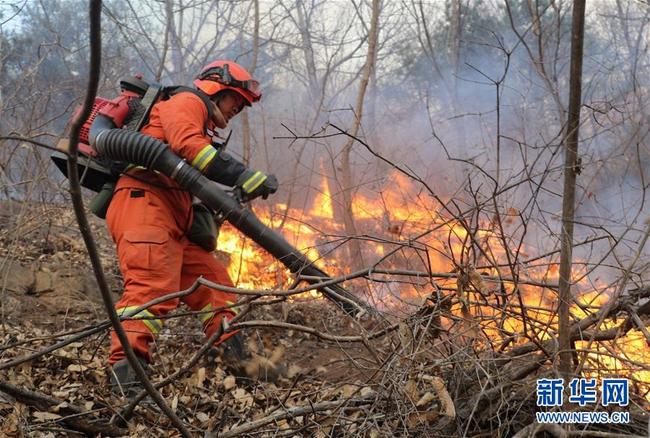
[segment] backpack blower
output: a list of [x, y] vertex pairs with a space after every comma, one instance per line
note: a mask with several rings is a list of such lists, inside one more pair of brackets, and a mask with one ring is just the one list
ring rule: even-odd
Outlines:
[[[83, 186], [97, 192], [112, 190], [116, 181], [129, 164], [140, 166], [163, 173], [176, 181], [183, 189], [188, 191], [280, 261], [293, 273], [307, 276], [312, 285], [331, 278], [278, 233], [262, 223], [252, 210], [241, 205], [239, 201], [224, 191], [215, 183], [174, 153], [164, 142], [137, 132], [145, 125], [152, 105], [166, 94], [186, 91], [194, 93], [198, 91], [184, 87], [163, 87], [157, 84], [150, 84], [138, 77], [120, 82], [122, 92], [114, 101], [97, 97], [92, 112], [82, 129], [79, 147], [79, 163]], [[360, 316], [370, 309], [350, 292], [336, 283], [317, 289], [350, 316]], [[65, 154], [56, 154], [51, 157], [59, 169], [67, 175]]]

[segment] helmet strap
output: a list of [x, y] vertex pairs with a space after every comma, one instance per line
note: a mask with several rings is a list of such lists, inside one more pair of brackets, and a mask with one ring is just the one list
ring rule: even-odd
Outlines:
[[220, 129], [223, 129], [227, 127], [227, 122], [221, 111], [216, 103], [212, 100], [211, 101], [213, 105], [212, 112], [212, 120], [216, 127]]

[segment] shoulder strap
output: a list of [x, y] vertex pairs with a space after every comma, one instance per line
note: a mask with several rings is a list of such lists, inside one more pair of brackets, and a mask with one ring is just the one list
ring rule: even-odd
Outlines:
[[139, 114], [137, 122], [134, 128], [135, 131], [140, 131], [148, 121], [151, 110], [153, 106], [158, 100], [161, 94], [163, 88], [160, 84], [152, 83], [148, 85], [147, 90], [140, 101], [141, 108], [142, 114]]
[[169, 87], [165, 87], [165, 92], [168, 96], [172, 96], [181, 93], [186, 92], [191, 93], [195, 95], [201, 99], [205, 105], [208, 113], [208, 120], [211, 120], [213, 116], [212, 103], [208, 95], [200, 90], [185, 86], [171, 86]]

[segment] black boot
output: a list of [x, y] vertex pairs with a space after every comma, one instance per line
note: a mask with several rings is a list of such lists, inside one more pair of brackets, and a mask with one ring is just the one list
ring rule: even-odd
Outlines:
[[[216, 348], [211, 349], [207, 354], [214, 360], [217, 356], [221, 356], [222, 364], [226, 370], [239, 379], [250, 380], [261, 380], [269, 382], [275, 382], [278, 378], [284, 374], [284, 367], [274, 361], [253, 352], [249, 351], [246, 338], [240, 330], [223, 342]], [[225, 329], [228, 322], [224, 322]]]
[[207, 353], [208, 365], [214, 365], [218, 360], [226, 371], [238, 377], [245, 377], [245, 363], [249, 361], [251, 356], [246, 345], [246, 341], [241, 332], [237, 332], [232, 336], [215, 347], [212, 347]]
[[243, 332], [238, 332], [223, 342], [220, 346], [223, 350], [223, 355], [224, 361], [234, 363], [240, 363], [251, 359], [251, 354], [247, 348], [246, 341], [242, 333]]
[[[126, 358], [115, 363], [110, 370], [110, 385], [111, 391], [114, 395], [124, 397], [129, 399], [133, 398], [144, 389], [134, 370]], [[146, 371], [148, 366], [147, 362], [143, 358], [137, 357], [140, 363]]]

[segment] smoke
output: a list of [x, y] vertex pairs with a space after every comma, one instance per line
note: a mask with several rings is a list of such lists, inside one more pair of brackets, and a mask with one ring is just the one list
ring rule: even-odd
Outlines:
[[[493, 35], [467, 43], [462, 65], [455, 71], [448, 65], [437, 79], [433, 67], [423, 60], [411, 73], [386, 75], [371, 86], [366, 97], [361, 138], [373, 151], [356, 142], [352, 150], [357, 195], [381, 202], [382, 195], [393, 189], [395, 167], [407, 170], [428, 184], [426, 188], [414, 180], [411, 195], [404, 197], [404, 203], [424, 207], [418, 196], [452, 198], [467, 210], [478, 207], [480, 219], [491, 226], [496, 209], [508, 220], [504, 230], [514, 247], [521, 243], [530, 257], [559, 249], [564, 157], [562, 143], [568, 96], [569, 33], [567, 13], [557, 29], [547, 28], [549, 36], [542, 63], [539, 53], [529, 52], [536, 42], [531, 35], [524, 44], [505, 26]], [[597, 239], [595, 243], [577, 246], [573, 255], [580, 265], [603, 264], [597, 277], [613, 279], [620, 275], [620, 268], [635, 252], [645, 217], [641, 209], [646, 199], [644, 170], [648, 161], [645, 139], [648, 131], [643, 126], [646, 103], [647, 75], [633, 74], [630, 60], [612, 59], [612, 51], [624, 43], [619, 37], [608, 42], [605, 33], [622, 35], [621, 26], [632, 26], [632, 21], [601, 22], [602, 15], [594, 13], [589, 17], [583, 74], [583, 99], [580, 152], [582, 162], [578, 185], [575, 242]], [[267, 118], [266, 134], [281, 136], [318, 134], [310, 140], [273, 140], [272, 151], [288, 150], [292, 159], [298, 159], [299, 176], [291, 181], [303, 195], [297, 205], [307, 202], [320, 192], [319, 178], [312, 177], [324, 173], [332, 179], [332, 164], [336, 165], [342, 145], [347, 139], [329, 125], [328, 121], [344, 129], [352, 125], [355, 90], [353, 86], [318, 110], [302, 110], [310, 99], [291, 88], [279, 89], [266, 99], [272, 102], [273, 114]], [[291, 179], [285, 152], [274, 153], [273, 170]], [[557, 254], [549, 259], [557, 263]]]

